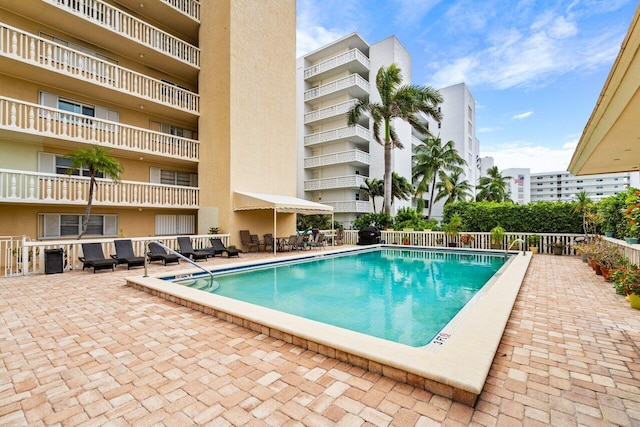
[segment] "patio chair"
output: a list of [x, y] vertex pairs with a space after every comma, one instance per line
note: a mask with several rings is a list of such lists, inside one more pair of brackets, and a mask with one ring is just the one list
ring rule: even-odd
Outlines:
[[208, 250], [195, 250], [192, 245], [190, 238], [187, 236], [181, 236], [177, 238], [177, 239], [181, 254], [196, 261], [201, 259], [206, 260], [211, 254]]
[[344, 229], [342, 228], [338, 228], [336, 232], [336, 234], [334, 238], [334, 241], [336, 245], [342, 245], [343, 243], [344, 233]]
[[319, 233], [316, 237], [315, 240], [310, 240], [308, 243], [309, 247], [313, 249], [314, 248], [323, 248], [326, 244], [325, 237], [323, 233]]
[[144, 266], [145, 258], [140, 256], [136, 256], [133, 249], [132, 241], [128, 239], [123, 240], [115, 240], [114, 243], [116, 254], [110, 256], [114, 259], [118, 261], [118, 264], [127, 264], [127, 269], [138, 266]]
[[264, 250], [265, 244], [259, 240], [258, 235], [253, 234], [251, 235], [250, 235], [252, 243], [257, 246], [257, 250], [258, 252]]
[[250, 230], [240, 230], [240, 232], [241, 242], [247, 252], [251, 252], [252, 248], [255, 248], [256, 252], [260, 249], [258, 244], [253, 242], [251, 235], [249, 231]]
[[226, 247], [220, 238], [210, 238], [211, 246], [210, 251], [214, 257], [217, 255], [221, 255], [226, 252], [228, 257], [234, 256], [239, 257], [240, 250], [236, 249], [230, 249]]
[[298, 239], [297, 235], [291, 235], [289, 238], [287, 243], [286, 246], [288, 249], [288, 251], [295, 250], [297, 249], [297, 239]]
[[165, 249], [159, 246], [156, 242], [152, 242], [148, 244], [149, 250], [147, 254], [150, 262], [157, 261], [162, 261], [164, 265], [172, 263], [179, 263], [179, 257], [174, 254], [168, 254]]
[[274, 247], [274, 239], [272, 234], [265, 234], [264, 237], [264, 250], [267, 251], [267, 248], [270, 247], [270, 251], [273, 251]]
[[105, 258], [101, 243], [82, 243], [83, 256], [78, 258], [83, 264], [83, 270], [86, 268], [94, 268], [94, 275], [97, 270], [112, 268], [112, 272], [119, 261], [112, 258]]

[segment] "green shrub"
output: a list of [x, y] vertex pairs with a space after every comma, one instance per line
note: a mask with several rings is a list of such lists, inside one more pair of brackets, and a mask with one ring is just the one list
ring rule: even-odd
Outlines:
[[362, 215], [356, 219], [353, 223], [353, 229], [359, 230], [365, 227], [372, 225], [379, 229], [383, 230], [392, 226], [393, 222], [392, 217], [388, 214], [384, 212], [378, 213], [367, 213]]

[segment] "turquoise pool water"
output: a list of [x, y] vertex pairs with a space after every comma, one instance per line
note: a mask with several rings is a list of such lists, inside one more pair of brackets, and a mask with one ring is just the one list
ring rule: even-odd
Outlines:
[[187, 282], [189, 286], [205, 290], [209, 289], [213, 293], [392, 341], [416, 347], [427, 345], [438, 333], [490, 279], [506, 261], [502, 255], [392, 248], [330, 256], [293, 263], [271, 265], [247, 271], [215, 274], [215, 287], [208, 276]]

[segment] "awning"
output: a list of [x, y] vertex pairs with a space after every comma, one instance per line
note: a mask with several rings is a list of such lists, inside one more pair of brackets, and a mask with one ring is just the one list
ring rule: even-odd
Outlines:
[[[277, 212], [292, 213], [299, 213], [307, 215], [316, 214], [327, 214], [331, 215], [332, 233], [333, 235], [333, 229], [334, 217], [333, 219], [334, 208], [330, 206], [294, 197], [288, 196], [236, 191], [234, 194], [234, 211], [251, 210], [273, 210], [273, 238], [277, 237]], [[275, 255], [276, 250], [276, 244], [273, 244], [273, 251]]]
[[288, 196], [236, 191], [234, 194], [234, 211], [247, 210], [253, 210], [272, 209], [278, 212], [285, 212], [307, 214], [333, 214], [334, 208], [330, 206], [294, 197]]

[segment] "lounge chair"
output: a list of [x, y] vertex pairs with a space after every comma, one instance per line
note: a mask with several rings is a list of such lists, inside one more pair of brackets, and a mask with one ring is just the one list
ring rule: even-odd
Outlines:
[[336, 245], [342, 245], [343, 243], [344, 233], [344, 229], [342, 228], [338, 228], [335, 236], [334, 241]]
[[95, 273], [96, 270], [106, 269], [111, 268], [113, 272], [118, 261], [112, 258], [105, 258], [101, 243], [82, 243], [83, 256], [78, 258], [83, 264], [83, 270], [86, 268], [93, 268]]
[[274, 247], [274, 239], [272, 234], [265, 234], [264, 237], [264, 250], [267, 251], [267, 248], [270, 248], [270, 251], [273, 251]]
[[315, 248], [324, 248], [325, 244], [326, 244], [325, 237], [323, 233], [320, 233], [316, 235], [314, 240], [309, 240], [308, 244], [312, 249]]
[[118, 261], [118, 264], [127, 264], [127, 268], [129, 269], [136, 266], [144, 266], [145, 258], [140, 256], [136, 256], [133, 249], [132, 241], [127, 239], [125, 240], [115, 240], [114, 242], [116, 254], [110, 256], [114, 259]]
[[234, 256], [239, 257], [240, 250], [236, 249], [230, 249], [226, 247], [220, 238], [209, 238], [212, 246], [209, 250], [213, 256], [217, 255], [221, 255], [226, 252], [228, 257]]
[[156, 242], [152, 242], [148, 244], [149, 250], [147, 254], [150, 262], [157, 261], [162, 261], [164, 265], [172, 263], [179, 263], [179, 257], [174, 254], [168, 254], [165, 249], [159, 246]]
[[252, 234], [250, 236], [253, 244], [257, 246], [258, 249], [257, 250], [258, 252], [264, 250], [264, 248], [265, 244], [259, 240], [258, 235]]
[[245, 248], [247, 252], [251, 252], [252, 248], [255, 248], [256, 252], [260, 249], [258, 243], [254, 243], [251, 237], [249, 230], [240, 230], [241, 243]]
[[206, 250], [195, 250], [192, 246], [191, 239], [187, 236], [182, 236], [177, 238], [178, 244], [180, 248], [180, 253], [186, 257], [196, 260], [202, 259], [206, 260], [212, 254]]

